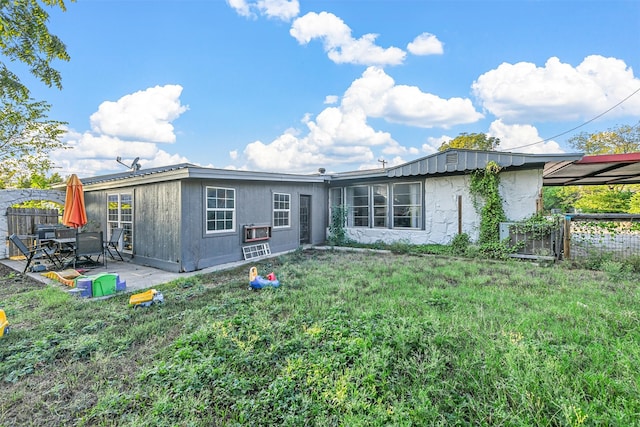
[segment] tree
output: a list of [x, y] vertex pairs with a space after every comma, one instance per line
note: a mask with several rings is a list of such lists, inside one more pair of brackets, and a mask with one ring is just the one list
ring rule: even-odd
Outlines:
[[65, 145], [58, 140], [64, 132], [62, 126], [66, 123], [47, 119], [47, 114], [51, 106], [43, 101], [36, 101], [31, 98], [29, 89], [23, 84], [17, 74], [8, 68], [7, 63], [20, 62], [27, 66], [30, 73], [43, 83], [50, 87], [62, 88], [60, 73], [51, 66], [52, 62], [57, 59], [66, 61], [70, 59], [65, 46], [58, 37], [50, 33], [46, 25], [49, 17], [43, 6], [58, 7], [65, 11], [64, 0], [0, 0], [0, 182], [4, 185], [14, 185], [35, 173], [45, 173], [53, 166], [48, 156], [49, 152]]
[[587, 213], [627, 213], [630, 207], [630, 201], [633, 195], [633, 192], [623, 188], [617, 188], [605, 186], [591, 186], [582, 190], [582, 195], [580, 199], [576, 201], [574, 206], [581, 211]]
[[557, 209], [562, 213], [571, 212], [575, 206], [576, 201], [580, 198], [580, 188], [576, 186], [567, 186], [563, 187], [544, 187], [542, 192], [543, 200], [543, 207], [545, 212], [550, 213], [552, 209]]
[[[622, 154], [640, 151], [640, 121], [635, 125], [618, 125], [608, 130], [591, 133], [581, 133], [568, 139], [568, 143], [575, 149], [588, 155]], [[579, 186], [573, 187], [579, 196], [576, 200], [573, 196], [564, 201], [564, 205], [570, 204], [584, 212], [627, 212], [635, 207], [631, 203], [632, 197], [640, 188], [636, 185], [617, 185], [613, 186]]]
[[49, 108], [49, 103], [29, 101], [25, 103], [16, 102], [9, 99], [4, 99], [4, 103], [0, 102], [0, 179], [5, 186], [15, 186], [17, 182], [29, 177], [33, 174], [43, 174], [49, 171], [53, 165], [48, 155], [51, 150], [65, 147], [59, 138], [64, 132], [63, 127], [64, 123], [46, 119], [46, 112]]
[[[0, 51], [5, 58], [12, 62], [19, 61], [26, 65], [33, 75], [48, 86], [55, 86], [61, 90], [61, 74], [51, 66], [52, 61], [59, 60], [69, 61], [70, 57], [66, 51], [66, 47], [58, 37], [50, 33], [46, 25], [49, 16], [38, 0], [0, 0]], [[6, 61], [0, 61], [0, 98], [8, 97], [18, 102], [23, 102], [30, 98], [29, 90], [20, 80], [17, 75], [8, 68]], [[53, 7], [57, 6], [66, 11], [64, 0], [40, 0], [43, 5]]]
[[500, 143], [500, 139], [496, 137], [487, 137], [487, 135], [483, 133], [473, 133], [469, 134], [465, 133], [461, 133], [459, 136], [447, 142], [445, 142], [439, 147], [439, 151], [444, 151], [448, 149], [460, 149], [481, 150], [490, 151], [495, 150]]
[[606, 131], [596, 132], [590, 134], [584, 132], [568, 139], [568, 143], [573, 147], [579, 151], [589, 155], [612, 154], [620, 154], [640, 151], [640, 122], [634, 126], [626, 125], [619, 125]]
[[[25, 188], [46, 189], [51, 188], [51, 185], [63, 183], [64, 181], [58, 173], [54, 173], [49, 177], [38, 173], [34, 173], [30, 176], [19, 180], [15, 186], [17, 188]], [[16, 207], [27, 208], [48, 209], [57, 208], [60, 206], [53, 202], [45, 200], [29, 200], [13, 206]]]

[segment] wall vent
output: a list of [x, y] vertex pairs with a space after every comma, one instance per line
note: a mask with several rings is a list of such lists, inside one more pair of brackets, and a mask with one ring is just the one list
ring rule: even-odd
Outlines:
[[445, 160], [446, 164], [454, 164], [458, 163], [458, 153], [447, 153], [446, 156]]

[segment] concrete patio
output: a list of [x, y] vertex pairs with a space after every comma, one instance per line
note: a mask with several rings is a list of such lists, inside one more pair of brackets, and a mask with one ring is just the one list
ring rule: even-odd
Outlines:
[[[194, 272], [184, 273], [174, 273], [150, 267], [139, 265], [132, 262], [126, 261], [125, 262], [108, 259], [107, 268], [102, 265], [93, 266], [83, 274], [94, 275], [102, 273], [118, 273], [121, 279], [126, 280], [126, 292], [134, 292], [147, 289], [176, 279], [190, 277], [190, 276], [229, 269], [244, 265], [253, 264], [260, 260], [255, 259], [247, 261], [240, 261], [216, 266]], [[41, 273], [27, 272], [26, 274], [33, 279], [46, 284], [58, 285], [63, 288], [70, 289], [65, 285], [58, 281], [48, 278]], [[21, 273], [24, 269], [26, 261], [22, 260], [4, 259], [0, 261], [1, 263]], [[280, 254], [272, 254], [272, 258]], [[247, 267], [247, 276], [248, 278], [249, 267]], [[79, 265], [78, 270], [83, 270]]]

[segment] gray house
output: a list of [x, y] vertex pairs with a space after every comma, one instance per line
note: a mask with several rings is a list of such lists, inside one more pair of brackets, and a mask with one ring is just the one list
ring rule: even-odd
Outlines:
[[107, 238], [113, 228], [125, 228], [121, 251], [130, 256], [134, 262], [176, 272], [187, 272], [268, 253], [295, 249], [304, 244], [322, 244], [325, 240], [332, 206], [342, 205], [348, 208], [346, 231], [352, 239], [365, 243], [403, 241], [414, 243], [449, 243], [456, 234], [464, 232], [477, 239], [480, 219], [468, 191], [470, 171], [485, 167], [488, 161], [495, 161], [502, 167], [500, 192], [505, 202], [505, 213], [510, 220], [522, 219], [537, 212], [545, 167], [563, 162], [572, 162], [582, 158], [581, 154], [538, 155], [464, 150], [448, 150], [395, 167], [333, 174], [294, 175], [206, 168], [188, 164], [146, 169], [82, 179], [89, 225], [106, 231]]
[[303, 244], [316, 244], [324, 242], [327, 219], [326, 175], [296, 175], [252, 172], [205, 168], [189, 164], [169, 166], [82, 179], [89, 225], [108, 231], [117, 227], [124, 228], [122, 252], [131, 256], [134, 262], [176, 272], [188, 272], [224, 263], [241, 260], [246, 255], [263, 254], [265, 250], [278, 252], [295, 249]]

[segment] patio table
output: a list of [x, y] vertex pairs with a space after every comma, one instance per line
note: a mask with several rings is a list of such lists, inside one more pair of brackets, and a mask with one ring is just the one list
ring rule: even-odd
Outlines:
[[75, 258], [76, 241], [76, 237], [67, 237], [65, 238], [57, 238], [49, 239], [51, 243], [55, 244], [57, 247], [57, 252], [63, 257], [62, 260], [63, 269], [67, 267], [72, 263]]

